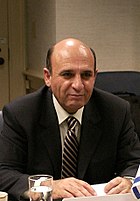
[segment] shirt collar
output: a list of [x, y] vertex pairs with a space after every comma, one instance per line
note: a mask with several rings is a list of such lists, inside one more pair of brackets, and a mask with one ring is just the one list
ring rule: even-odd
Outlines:
[[77, 112], [72, 115], [65, 111], [62, 107], [57, 100], [53, 94], [53, 101], [56, 112], [58, 117], [59, 125], [64, 121], [66, 120], [69, 115], [70, 117], [70, 115], [75, 117], [79, 122], [81, 124], [82, 119], [82, 115], [84, 107], [80, 108]]

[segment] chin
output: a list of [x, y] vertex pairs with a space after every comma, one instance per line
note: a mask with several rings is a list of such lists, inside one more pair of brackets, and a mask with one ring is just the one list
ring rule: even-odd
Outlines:
[[82, 105], [78, 105], [76, 108], [75, 104], [73, 107], [69, 107], [67, 111], [69, 112], [67, 113], [72, 113], [70, 114], [75, 113], [82, 107], [84, 106]]

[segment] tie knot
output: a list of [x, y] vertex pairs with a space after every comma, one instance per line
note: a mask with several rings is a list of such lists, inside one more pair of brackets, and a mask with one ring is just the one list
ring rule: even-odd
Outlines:
[[77, 119], [75, 117], [71, 116], [70, 115], [67, 119], [68, 129], [71, 130], [75, 129], [75, 127], [77, 123]]

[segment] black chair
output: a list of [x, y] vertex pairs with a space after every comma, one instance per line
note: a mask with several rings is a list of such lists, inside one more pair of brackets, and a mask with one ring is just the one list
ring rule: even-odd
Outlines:
[[2, 111], [0, 111], [0, 134], [2, 129], [3, 123]]
[[136, 129], [140, 139], [140, 72], [134, 71], [112, 71], [110, 72], [100, 72], [98, 73], [95, 85], [95, 87], [97, 87], [104, 90], [114, 94], [128, 101], [129, 101], [131, 108], [132, 118], [134, 122]]

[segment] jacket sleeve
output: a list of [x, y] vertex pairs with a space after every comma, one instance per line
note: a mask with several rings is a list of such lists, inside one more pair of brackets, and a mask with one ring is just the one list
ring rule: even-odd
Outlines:
[[22, 195], [28, 188], [28, 175], [24, 173], [26, 168], [27, 160], [27, 155], [26, 157], [27, 151], [27, 138], [24, 131], [20, 125], [19, 126], [18, 121], [12, 113], [9, 108], [4, 108], [3, 111], [4, 122], [3, 123], [3, 130], [0, 135], [0, 189], [3, 191], [8, 191], [9, 195], [13, 195], [17, 200], [20, 200], [20, 195]]
[[128, 102], [126, 102], [126, 109], [125, 116], [120, 128], [122, 128], [121, 129], [118, 141], [118, 147], [117, 158], [118, 160], [116, 164], [117, 164], [117, 169], [120, 176], [130, 176], [135, 177], [136, 172], [139, 164], [140, 164], [140, 144], [138, 136], [136, 132], [135, 131], [134, 123], [132, 121], [130, 109], [130, 106]]

